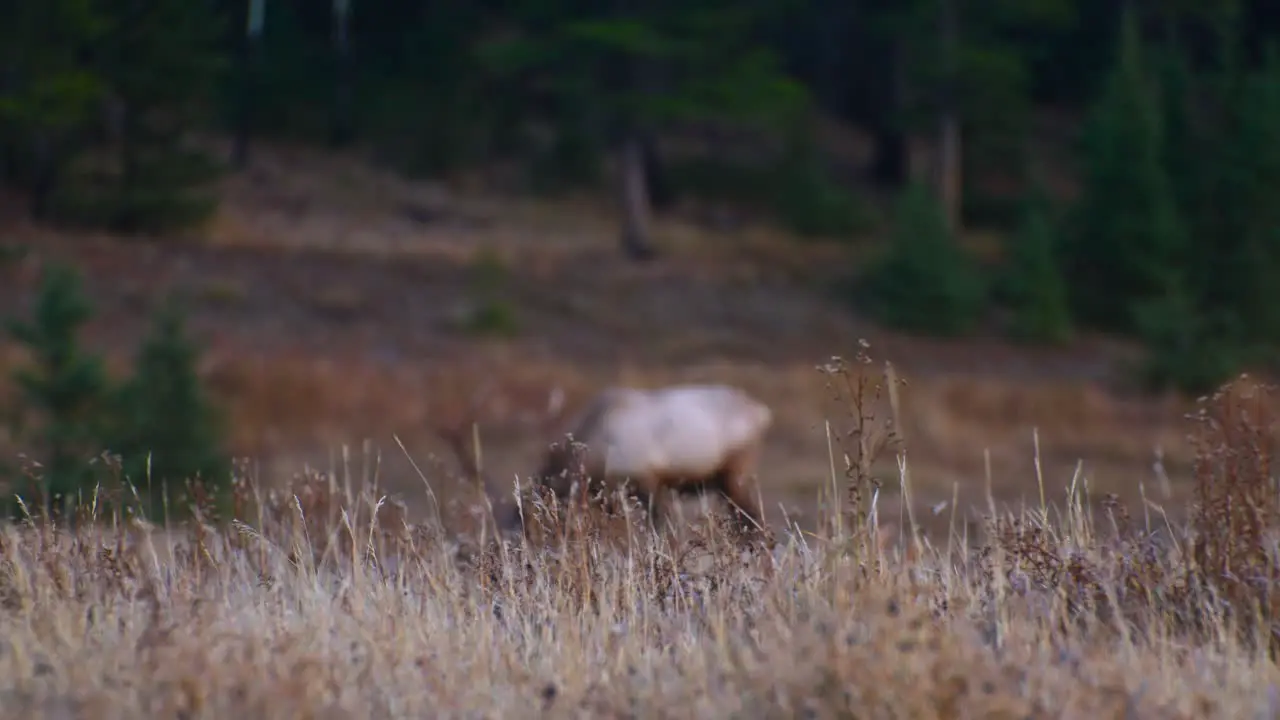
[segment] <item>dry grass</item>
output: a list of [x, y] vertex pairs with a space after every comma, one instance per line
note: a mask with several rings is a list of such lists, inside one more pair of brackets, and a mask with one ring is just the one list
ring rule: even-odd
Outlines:
[[[776, 419], [761, 460], [760, 476], [768, 512], [775, 513], [780, 502], [810, 527], [816, 491], [826, 484], [829, 471], [824, 421], [840, 408], [812, 363], [780, 366], [731, 362], [704, 362], [675, 367], [636, 365], [602, 367], [533, 358], [499, 346], [488, 350], [476, 348], [460, 359], [389, 367], [357, 357], [216, 357], [208, 362], [204, 377], [230, 412], [233, 450], [265, 463], [267, 481], [289, 477], [303, 462], [326, 469], [331, 448], [368, 439], [385, 451], [384, 475], [388, 489], [413, 493], [421, 484], [398, 447], [397, 436], [419, 464], [439, 456], [439, 470], [457, 470], [448, 449], [431, 435], [431, 426], [478, 424], [486, 464], [502, 478], [529, 471], [554, 428], [541, 418], [550, 394], [560, 387], [570, 413], [599, 388], [615, 382], [647, 387], [677, 382], [715, 381], [738, 385], [770, 404]], [[901, 390], [898, 420], [913, 461], [918, 498], [926, 506], [951, 500], [954, 486], [979, 490], [989, 482], [998, 500], [1035, 497], [1034, 462], [1050, 483], [1065, 484], [1083, 460], [1086, 480], [1097, 494], [1116, 492], [1128, 503], [1139, 502], [1143, 482], [1159, 502], [1179, 504], [1190, 486], [1192, 452], [1181, 416], [1195, 408], [1191, 403], [1158, 404], [1117, 398], [1086, 381], [1019, 382], [994, 378], [915, 377]], [[473, 412], [467, 403], [485, 386], [494, 389], [481, 412]], [[1167, 479], [1151, 472], [1159, 447]], [[891, 475], [897, 471], [891, 458], [884, 458], [881, 470]], [[932, 516], [924, 523], [934, 528], [947, 519]]]
[[651, 537], [642, 526], [600, 505], [570, 513], [521, 494], [526, 520], [541, 530], [525, 541], [496, 543], [475, 503], [440, 503], [428, 521], [412, 526], [401, 507], [384, 501], [375, 469], [300, 477], [291, 487], [271, 492], [244, 475], [236, 485], [235, 519], [164, 531], [102, 505], [72, 531], [35, 521], [5, 528], [0, 539], [0, 668], [8, 683], [5, 706], [14, 717], [524, 717], [537, 715], [625, 717], [1124, 718], [1274, 717], [1280, 708], [1275, 641], [1278, 499], [1269, 461], [1275, 440], [1273, 390], [1242, 382], [1205, 401], [1194, 421], [1197, 491], [1184, 525], [1150, 507], [1092, 510], [1083, 487], [1044, 488], [1049, 499], [1014, 516], [990, 501], [980, 534], [919, 535], [914, 512], [896, 526], [881, 516], [882, 481], [870, 470], [884, 453], [903, 464], [897, 483], [912, 510], [911, 472], [895, 426], [876, 411], [900, 400], [867, 361], [826, 368], [845, 411], [831, 418], [835, 446], [829, 494], [842, 500], [816, 534], [778, 527], [775, 538], [739, 545], [717, 520], [692, 522], [679, 537]]
[[[724, 382], [741, 386], [769, 403], [789, 441], [799, 434], [821, 438], [822, 411], [830, 409], [829, 394], [813, 363], [778, 366], [709, 361], [680, 366], [624, 365], [604, 368], [545, 361], [495, 346], [473, 348], [465, 358], [435, 361], [429, 365], [389, 367], [355, 356], [210, 357], [202, 371], [221, 401], [226, 402], [235, 420], [239, 451], [276, 429], [287, 428], [305, 434], [318, 423], [334, 422], [375, 433], [420, 425], [431, 412], [457, 416], [474, 390], [493, 381], [499, 406], [476, 420], [505, 434], [520, 426], [512, 417], [534, 414], [556, 387], [564, 391], [571, 406], [585, 401], [593, 391], [610, 382], [650, 387], [676, 382]], [[1190, 459], [1179, 417], [1195, 408], [1189, 402], [1115, 398], [1094, 382], [1046, 380], [1020, 383], [996, 378], [945, 376], [914, 379], [902, 392], [902, 421], [919, 460], [926, 455], [956, 462], [981, 460], [982, 447], [999, 454], [1022, 453], [1035, 428], [1044, 443], [1075, 459], [1113, 457], [1144, 462], [1158, 444]]]
[[[1182, 405], [1124, 401], [1074, 371], [1055, 381], [1054, 356], [1018, 351], [1025, 381], [1004, 370], [982, 376], [1001, 347], [884, 338], [894, 360], [942, 366], [889, 397], [862, 398], [836, 366], [826, 382], [809, 361], [746, 362], [802, 318], [814, 344], [840, 347], [863, 330], [799, 303], [779, 321], [743, 324], [733, 344], [709, 331], [710, 321], [637, 312], [661, 297], [619, 306], [576, 288], [559, 311], [617, 346], [638, 331], [619, 320], [665, 329], [624, 365], [579, 353], [539, 354], [533, 344], [467, 342], [466, 350], [382, 361], [358, 350], [397, 326], [337, 322], [376, 310], [385, 270], [318, 283], [305, 249], [469, 264], [480, 247], [560, 294], [555, 267], [570, 260], [605, 269], [606, 289], [669, 288], [665, 274], [750, 281], [766, 269], [803, 279], [858, 254], [836, 244], [798, 244], [765, 227], [724, 238], [687, 223], [660, 222], [658, 237], [682, 262], [636, 269], [611, 260], [613, 219], [587, 202], [519, 203], [393, 180], [354, 161], [283, 150], [228, 183], [227, 201], [207, 232], [206, 243], [286, 255], [298, 272], [254, 275], [216, 252], [203, 255], [78, 238], [66, 250], [111, 283], [100, 292], [140, 298], [155, 283], [188, 281], [223, 314], [208, 313], [220, 337], [296, 300], [324, 319], [325, 352], [307, 351], [284, 319], [254, 335], [221, 338], [203, 373], [230, 411], [234, 450], [264, 460], [288, 447], [342, 445], [353, 427], [387, 448], [397, 432], [418, 467], [381, 458], [354, 472], [338, 457], [328, 475], [304, 472], [290, 481], [245, 469], [237, 488], [236, 521], [162, 530], [100, 508], [96, 521], [69, 532], [38, 524], [6, 527], [0, 537], [0, 668], [9, 682], [4, 704], [15, 717], [409, 717], [571, 715], [682, 717], [1272, 717], [1280, 711], [1277, 671], [1270, 657], [1277, 518], [1264, 390], [1242, 382], [1204, 404], [1188, 443]], [[760, 471], [766, 501], [824, 491], [817, 516], [792, 523], [773, 516], [778, 541], [766, 558], [736, 545], [716, 522], [696, 521], [679, 538], [655, 538], [603, 508], [567, 516], [526, 488], [521, 498], [536, 528], [530, 546], [492, 544], [474, 490], [448, 481], [422, 454], [413, 429], [466, 421], [473, 390], [501, 377], [481, 417], [486, 466], [503, 478], [528, 469], [542, 439], [535, 412], [558, 385], [572, 406], [606, 382], [653, 384], [711, 378], [740, 385], [769, 402], [779, 418]], [[901, 442], [862, 453], [855, 427], [865, 411], [892, 420]], [[39, 266], [29, 258], [9, 278], [30, 286]], [[141, 310], [121, 302], [103, 337]], [[1151, 471], [1155, 447], [1163, 448], [1170, 484]], [[63, 240], [35, 233], [32, 244], [47, 250]], [[0, 348], [0, 368], [19, 362], [11, 348]], [[387, 492], [404, 495], [407, 505], [379, 502]]]

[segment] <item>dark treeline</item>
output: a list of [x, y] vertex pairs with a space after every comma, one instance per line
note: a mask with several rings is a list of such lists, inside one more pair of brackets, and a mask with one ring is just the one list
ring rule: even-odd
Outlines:
[[[962, 334], [994, 322], [1027, 342], [1064, 342], [1083, 327], [1136, 336], [1151, 350], [1143, 374], [1150, 383], [1200, 390], [1240, 368], [1271, 364], [1280, 335], [1280, 158], [1280, 4], [1254, 0], [983, 0], [699, 0], [589, 3], [572, 0], [333, 0], [6, 0], [0, 38], [0, 179], [40, 221], [96, 225], [121, 232], [163, 232], [202, 217], [213, 206], [207, 182], [250, 159], [257, 141], [278, 139], [361, 148], [405, 174], [444, 179], [466, 172], [527, 193], [605, 187], [623, 208], [619, 247], [638, 261], [660, 252], [649, 233], [650, 217], [696, 199], [767, 211], [798, 234], [854, 238], [884, 228], [886, 251], [851, 284], [850, 301], [896, 327], [923, 333]], [[956, 239], [962, 230], [994, 228], [1008, 240], [1000, 263], [978, 262]], [[833, 125], [868, 142], [865, 154], [839, 153], [825, 141]], [[212, 153], [214, 137], [231, 137], [231, 151]]]

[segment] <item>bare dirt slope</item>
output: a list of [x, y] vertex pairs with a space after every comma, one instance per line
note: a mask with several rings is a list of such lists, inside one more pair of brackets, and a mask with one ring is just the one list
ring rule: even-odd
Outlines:
[[[807, 513], [832, 466], [823, 421], [840, 419], [816, 366], [835, 355], [853, 357], [864, 337], [878, 360], [892, 360], [905, 378], [901, 421], [920, 506], [949, 501], [956, 488], [982, 487], [990, 466], [992, 489], [1003, 498], [1034, 497], [1033, 429], [1038, 429], [1046, 481], [1057, 497], [1081, 458], [1095, 488], [1134, 497], [1140, 482], [1159, 484], [1151, 469], [1153, 448], [1165, 447], [1176, 490], [1182, 453], [1179, 403], [1121, 399], [1105, 389], [1120, 350], [1093, 339], [1056, 351], [1016, 348], [996, 339], [945, 342], [904, 337], [878, 329], [836, 301], [828, 288], [850, 265], [857, 250], [792, 240], [764, 227], [723, 235], [672, 219], [657, 227], [666, 257], [641, 267], [620, 259], [608, 210], [586, 200], [543, 203], [461, 194], [392, 177], [352, 159], [277, 148], [260, 156], [253, 169], [226, 182], [219, 215], [194, 238], [147, 241], [64, 234], [26, 227], [18, 235], [36, 251], [23, 263], [0, 270], [0, 306], [21, 312], [29, 301], [41, 261], [57, 256], [82, 266], [98, 315], [87, 337], [120, 362], [143, 332], [149, 307], [170, 289], [185, 295], [193, 327], [208, 350], [205, 372], [222, 400], [230, 405], [235, 449], [263, 461], [264, 473], [293, 472], [305, 461], [326, 465], [332, 449], [368, 438], [381, 450], [385, 484], [417, 502], [424, 489], [396, 437], [446, 496], [448, 458], [434, 466], [427, 457], [442, 450], [429, 431], [431, 423], [481, 422], [488, 468], [508, 476], [528, 468], [553, 427], [538, 415], [553, 387], [566, 389], [571, 405], [608, 382], [658, 383], [682, 378], [738, 382], [774, 405], [778, 419], [760, 474], [769, 506]], [[469, 397], [488, 380], [498, 391], [474, 418], [465, 408]], [[503, 332], [485, 335], [473, 325], [487, 304], [495, 310], [483, 325]], [[896, 488], [896, 470], [890, 457], [885, 468]]]

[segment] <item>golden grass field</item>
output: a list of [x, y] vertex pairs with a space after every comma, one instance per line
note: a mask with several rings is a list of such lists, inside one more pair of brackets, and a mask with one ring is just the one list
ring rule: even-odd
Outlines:
[[[819, 289], [865, 248], [795, 240], [756, 225], [726, 236], [676, 216], [657, 224], [666, 259], [638, 268], [615, 256], [611, 214], [589, 199], [535, 203], [398, 180], [352, 159], [275, 147], [225, 186], [219, 215], [187, 242], [148, 243], [19, 227], [32, 252], [25, 262], [0, 269], [0, 303], [23, 309], [46, 258], [71, 258], [82, 268], [98, 314], [84, 338], [122, 371], [155, 297], [171, 288], [187, 294], [193, 331], [207, 349], [202, 374], [228, 413], [231, 449], [244, 460], [236, 521], [161, 530], [100, 507], [98, 521], [73, 532], [12, 525], [0, 537], [0, 666], [7, 681], [4, 715], [16, 717], [768, 717], [1273, 717], [1280, 713], [1276, 667], [1269, 657], [1278, 501], [1269, 470], [1269, 425], [1218, 398], [1219, 429], [1188, 420], [1196, 402], [1129, 396], [1109, 370], [1130, 350], [1093, 337], [1053, 351], [1014, 347], [992, 336], [948, 343], [888, 333], [843, 310]], [[502, 479], [528, 473], [557, 427], [540, 413], [557, 387], [573, 409], [609, 382], [649, 386], [681, 380], [732, 382], [763, 399], [776, 414], [757, 474], [776, 545], [764, 555], [739, 546], [713, 522], [695, 521], [677, 538], [657, 538], [596, 512], [549, 520], [561, 533], [545, 544], [494, 546], [478, 521], [481, 505], [432, 427], [477, 425], [485, 470]], [[901, 441], [858, 472], [848, 388], [818, 369], [837, 355], [852, 361], [870, 340], [869, 378], [891, 366], [904, 385], [866, 405]], [[515, 328], [489, 336], [459, 328], [484, 301], [473, 274], [487, 264]], [[0, 347], [5, 375], [23, 357]], [[1229, 402], [1261, 390], [1243, 382]]]
[[881, 517], [873, 479], [859, 473], [857, 442], [843, 445], [855, 471], [839, 465], [829, 479], [843, 503], [814, 534], [776, 528], [771, 542], [741, 541], [716, 519], [692, 520], [678, 537], [655, 537], [627, 518], [525, 502], [531, 539], [496, 545], [479, 524], [437, 514], [414, 524], [355, 468], [347, 475], [312, 475], [270, 490], [243, 479], [237, 487], [235, 522], [166, 530], [113, 513], [105, 495], [75, 532], [35, 523], [6, 527], [0, 535], [0, 668], [6, 681], [4, 716], [39, 718], [805, 717], [828, 718], [1263, 718], [1279, 713], [1275, 586], [1280, 505], [1270, 470], [1275, 396], [1243, 384], [1208, 403], [1199, 434], [1198, 495], [1186, 525], [1114, 504], [1095, 512], [1079, 488], [1016, 514], [992, 511], [978, 533], [954, 531], [934, 541]]

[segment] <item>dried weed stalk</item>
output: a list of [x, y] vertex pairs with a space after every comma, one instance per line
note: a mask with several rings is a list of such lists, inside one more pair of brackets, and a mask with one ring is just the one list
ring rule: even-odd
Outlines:
[[[834, 444], [842, 455], [846, 502], [842, 511], [831, 518], [839, 524], [827, 530], [834, 537], [844, 537], [860, 543], [865, 556], [879, 546], [880, 528], [876, 510], [882, 483], [875, 473], [875, 467], [886, 452], [903, 452], [904, 444], [897, 421], [898, 415], [897, 389], [906, 382], [896, 377], [891, 364], [886, 363], [882, 371], [874, 371], [868, 343], [863, 339], [851, 365], [838, 355], [819, 367], [836, 404], [844, 410], [843, 426], [832, 430]], [[877, 414], [886, 399], [890, 404], [891, 415], [880, 421]]]
[[978, 552], [985, 594], [995, 597], [1002, 586], [1015, 597], [1039, 596], [1047, 606], [1056, 603], [1071, 626], [1097, 625], [1132, 638], [1178, 637], [1197, 643], [1221, 641], [1229, 636], [1249, 646], [1275, 653], [1280, 647], [1280, 600], [1274, 590], [1280, 575], [1280, 499], [1272, 466], [1276, 444], [1275, 389], [1241, 377], [1200, 401], [1189, 438], [1196, 452], [1194, 500], [1186, 527], [1139, 528], [1113, 494], [1101, 505], [1110, 518], [1111, 533], [1099, 534], [1078, 505], [1068, 510], [1073, 519], [1057, 527], [1041, 514], [987, 519], [989, 543]]

